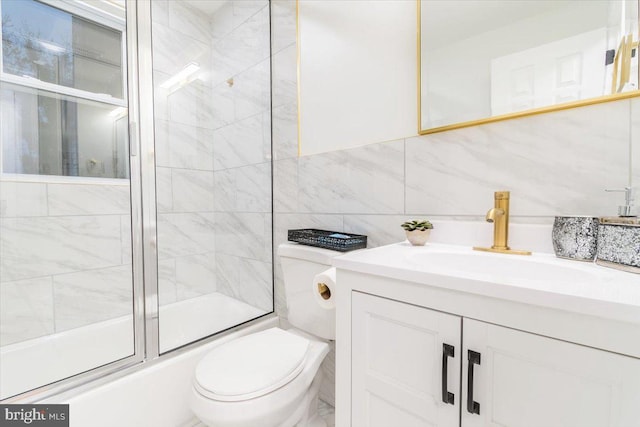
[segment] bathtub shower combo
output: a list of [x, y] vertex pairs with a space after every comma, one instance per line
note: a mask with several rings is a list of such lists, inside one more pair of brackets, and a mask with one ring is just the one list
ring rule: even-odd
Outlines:
[[175, 350], [273, 312], [273, 253], [272, 246], [270, 1], [152, 1], [0, 0], [2, 15], [0, 197], [0, 401], [38, 400], [143, 362], [171, 355]]

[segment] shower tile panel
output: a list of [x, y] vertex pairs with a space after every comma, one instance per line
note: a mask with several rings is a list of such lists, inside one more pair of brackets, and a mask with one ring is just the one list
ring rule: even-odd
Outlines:
[[158, 166], [200, 170], [213, 170], [213, 131], [209, 129], [196, 127], [175, 122], [171, 122], [164, 120], [156, 120], [156, 161]]
[[169, 26], [172, 30], [181, 32], [194, 39], [206, 44], [210, 42], [211, 38], [211, 31], [209, 23], [202, 12], [184, 2], [174, 1], [168, 1], [168, 16]]
[[210, 27], [210, 31], [213, 37], [214, 43], [218, 41], [228, 34], [234, 29], [233, 16], [233, 6], [232, 2], [226, 2], [211, 16]]
[[297, 108], [297, 104], [292, 103], [281, 105], [273, 109], [273, 139], [278, 142], [273, 149], [275, 160], [279, 160], [293, 158], [297, 160], [298, 154]]
[[198, 80], [196, 80], [167, 95], [167, 101], [170, 121], [182, 124], [201, 128], [214, 129], [215, 125], [214, 118], [214, 110], [211, 104], [211, 89]]
[[271, 195], [271, 163], [264, 163], [259, 165], [254, 165], [243, 167], [236, 169], [236, 191], [237, 203], [236, 210], [243, 212], [259, 212], [268, 213], [272, 210]]
[[237, 169], [227, 169], [214, 172], [215, 212], [232, 212], [236, 210], [236, 182], [235, 178]]
[[176, 284], [177, 300], [183, 300], [211, 293], [216, 291], [216, 254], [212, 252], [206, 254], [181, 257], [176, 258]]
[[[233, 8], [233, 21], [234, 28], [243, 24], [247, 25], [251, 25], [251, 19], [257, 14], [264, 14], [260, 18], [264, 20], [268, 25], [268, 16], [264, 17], [265, 11], [268, 15], [268, 6], [269, 4], [267, 0], [244, 0], [232, 2]], [[258, 34], [264, 38], [264, 32], [260, 31]]]
[[234, 101], [235, 91], [231, 85], [224, 81], [214, 86], [212, 90], [212, 98], [214, 101], [211, 106], [213, 113], [213, 128], [216, 130], [231, 124], [235, 121], [235, 105]]
[[264, 139], [263, 128], [264, 123], [262, 114], [261, 113], [217, 130], [214, 133], [214, 170], [226, 169], [255, 164], [262, 163], [269, 159], [264, 159], [264, 146], [268, 145], [269, 141]]
[[48, 198], [49, 216], [94, 215], [127, 214], [130, 212], [130, 185], [128, 183], [124, 185], [117, 185], [95, 184], [88, 185], [70, 184], [48, 184]]
[[54, 333], [53, 308], [53, 292], [51, 276], [31, 279], [0, 283], [0, 346], [6, 345]]
[[174, 213], [170, 214], [158, 214], [158, 258], [162, 260], [181, 256], [201, 254], [215, 251], [215, 244], [214, 219], [213, 214], [205, 213]]
[[132, 268], [130, 264], [116, 267], [92, 270], [53, 276], [55, 312], [55, 331], [59, 332], [123, 316], [130, 315], [133, 302]]
[[8, 218], [11, 217], [24, 217], [47, 216], [48, 212], [47, 199], [47, 191], [46, 184], [38, 183], [10, 182], [0, 182], [0, 217]]
[[184, 169], [172, 169], [172, 185], [168, 188], [159, 188], [158, 192], [168, 191], [171, 187], [173, 196], [173, 210], [176, 212], [214, 212], [214, 182], [213, 171], [203, 171]]
[[269, 33], [269, 11], [265, 2], [260, 10], [248, 19], [241, 25], [220, 39], [213, 45], [212, 60], [213, 80], [217, 83], [237, 75], [269, 57], [270, 51], [269, 38], [264, 36]]
[[[169, 121], [169, 113], [168, 100], [169, 90], [160, 87], [159, 85], [169, 79], [172, 75], [153, 69], [154, 95], [154, 102], [155, 132], [162, 132], [158, 125], [160, 121]], [[156, 134], [156, 144], [158, 143]]]
[[169, 146], [170, 166], [172, 167], [199, 170], [213, 170], [213, 130], [205, 128], [184, 126], [176, 123], [169, 123]]
[[239, 282], [239, 263], [240, 257], [225, 254], [221, 252], [217, 252], [215, 260], [215, 267], [216, 285], [218, 292], [219, 292], [231, 297], [235, 297], [235, 287]]
[[160, 306], [176, 302], [177, 298], [176, 271], [176, 259], [174, 258], [163, 260], [158, 260], [158, 272], [159, 292], [158, 296]]
[[267, 214], [263, 215], [265, 233], [263, 243], [263, 256], [261, 259], [262, 261], [271, 263], [273, 259], [273, 224], [272, 213]]
[[272, 52], [275, 54], [279, 53], [282, 49], [286, 48], [296, 43], [296, 0], [271, 0], [271, 18], [272, 22], [271, 37]]
[[2, 232], [0, 236], [0, 281], [7, 281], [117, 265], [122, 263], [121, 238], [121, 219], [119, 215], [111, 216], [85, 216], [5, 219], [1, 221]]
[[163, 167], [156, 167], [156, 200], [158, 213], [169, 213], [173, 211], [173, 196], [172, 173], [173, 168]]
[[239, 263], [239, 278], [236, 287], [239, 299], [266, 312], [272, 310], [272, 267], [271, 262], [266, 262], [244, 258], [240, 258]]
[[267, 261], [271, 260], [271, 253], [267, 246], [270, 245], [270, 231], [267, 227], [270, 222], [269, 215], [260, 213], [215, 213], [216, 226], [215, 239], [217, 252], [258, 260]]
[[156, 1], [151, 3], [151, 10], [152, 20], [154, 24], [159, 24], [165, 26], [169, 26], [169, 19], [168, 15], [169, 9], [169, 1]]
[[272, 77], [273, 97], [277, 104], [274, 101], [274, 107], [286, 104], [292, 104], [296, 103], [297, 97], [297, 70], [296, 66], [297, 60], [297, 46], [294, 44], [275, 54], [273, 58], [272, 73]]
[[[175, 75], [187, 66], [189, 63], [194, 62], [202, 66], [207, 66], [210, 62], [211, 57], [209, 44], [197, 40], [175, 29], [156, 23], [154, 23], [153, 32], [153, 66], [154, 70], [160, 71], [170, 76]], [[165, 80], [155, 81], [156, 85], [163, 84]]]
[[132, 232], [131, 230], [132, 224], [130, 215], [124, 215], [120, 217], [120, 239], [122, 255], [122, 259], [121, 264], [128, 264], [132, 263]]
[[245, 302], [264, 311], [270, 311], [272, 305], [271, 282], [271, 263], [265, 262], [224, 254], [219, 254], [216, 259], [216, 274], [218, 291], [228, 296]]
[[242, 72], [235, 77], [233, 86], [234, 96], [235, 114], [236, 120], [241, 120], [249, 117], [269, 110], [271, 101], [270, 96], [271, 87], [270, 72], [270, 62], [268, 58], [261, 62]]

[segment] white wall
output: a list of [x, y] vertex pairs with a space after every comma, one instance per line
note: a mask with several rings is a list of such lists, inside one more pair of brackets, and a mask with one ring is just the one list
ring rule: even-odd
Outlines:
[[375, 142], [387, 141], [414, 135], [417, 131], [416, 86], [416, 2], [412, 0], [389, 0], [367, 1], [356, 0], [336, 1], [301, 0], [299, 4], [300, 90], [301, 154], [306, 155], [348, 148]]

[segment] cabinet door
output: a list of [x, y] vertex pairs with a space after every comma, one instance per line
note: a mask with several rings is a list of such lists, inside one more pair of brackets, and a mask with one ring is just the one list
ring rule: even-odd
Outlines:
[[[463, 378], [462, 427], [496, 426], [495, 427], [631, 427], [640, 426], [638, 411], [640, 403], [640, 360], [587, 347], [476, 321], [465, 318], [463, 324]], [[469, 379], [473, 370], [473, 382]], [[478, 413], [474, 413], [474, 405]]]
[[386, 427], [399, 426], [406, 427], [433, 426], [451, 427], [459, 425], [460, 392], [460, 376], [461, 318], [408, 304], [360, 293], [352, 292], [352, 427]]

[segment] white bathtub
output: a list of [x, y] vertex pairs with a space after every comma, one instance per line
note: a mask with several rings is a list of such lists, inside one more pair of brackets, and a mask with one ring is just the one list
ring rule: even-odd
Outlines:
[[[134, 354], [132, 315], [114, 319], [55, 334], [10, 345], [0, 348], [0, 400], [8, 397], [94, 368]], [[166, 351], [177, 347], [259, 316], [266, 313], [248, 304], [218, 293], [212, 293], [207, 295], [167, 305], [160, 308], [159, 322], [161, 351]], [[82, 427], [92, 427], [94, 424], [86, 424]]]

